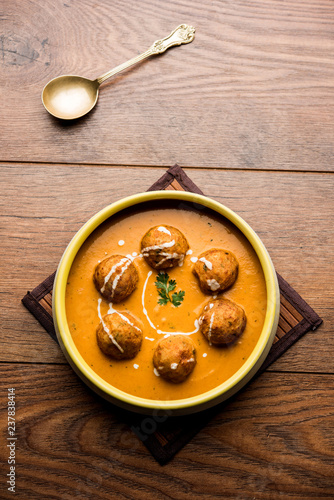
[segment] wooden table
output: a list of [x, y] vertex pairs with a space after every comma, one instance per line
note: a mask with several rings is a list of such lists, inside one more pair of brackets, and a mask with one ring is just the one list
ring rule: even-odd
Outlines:
[[[16, 388], [16, 493], [20, 499], [221, 498], [255, 499], [329, 499], [334, 497], [333, 464], [334, 397], [333, 276], [334, 239], [333, 234], [333, 145], [334, 91], [333, 32], [334, 4], [331, 0], [251, 1], [114, 1], [86, 2], [39, 0], [28, 2], [3, 0], [0, 15], [1, 177], [1, 414], [1, 499], [14, 497], [8, 489], [7, 404], [8, 388]], [[239, 213], [257, 231], [270, 252], [277, 270], [325, 320], [316, 332], [307, 334], [219, 414], [167, 466], [161, 467], [124, 423], [106, 409], [72, 372], [59, 348], [19, 300], [54, 270], [70, 238], [89, 217], [110, 202], [146, 189], [176, 162], [209, 195]], [[45, 113], [39, 94], [47, 81], [60, 74], [73, 73], [93, 78], [142, 51], [184, 21], [196, 27], [195, 42], [171, 50], [122, 73], [101, 88], [98, 105], [90, 115], [73, 123], [62, 123]]]

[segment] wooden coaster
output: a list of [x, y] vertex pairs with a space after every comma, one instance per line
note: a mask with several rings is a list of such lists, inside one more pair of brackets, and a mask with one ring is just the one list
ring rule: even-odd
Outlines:
[[[139, 415], [110, 405], [111, 410], [118, 414], [122, 420], [126, 421], [133, 431], [142, 441], [159, 463], [166, 464], [215, 414], [222, 411], [227, 401], [215, 407], [191, 416], [176, 417], [162, 416], [155, 418]], [[277, 274], [280, 290], [281, 307], [278, 327], [272, 348], [260, 369], [254, 377], [259, 375], [308, 331], [317, 329], [323, 321], [315, 312], [281, 276]], [[53, 339], [57, 342], [52, 316], [52, 292], [55, 272], [29, 293], [21, 300], [25, 306], [36, 318]], [[150, 187], [147, 191], [162, 190], [180, 190], [194, 192], [200, 194], [204, 194], [191, 180], [179, 166], [175, 165], [168, 170], [161, 178]]]

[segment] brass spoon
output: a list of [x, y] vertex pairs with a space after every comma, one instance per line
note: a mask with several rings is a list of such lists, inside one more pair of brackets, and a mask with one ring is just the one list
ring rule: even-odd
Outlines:
[[60, 76], [53, 79], [45, 86], [42, 92], [42, 101], [45, 108], [51, 115], [64, 120], [69, 120], [78, 118], [89, 112], [96, 104], [98, 97], [100, 85], [107, 79], [132, 65], [153, 55], [158, 55], [164, 52], [169, 48], [173, 46], [192, 42], [194, 38], [195, 28], [181, 23], [169, 36], [157, 41], [145, 52], [118, 66], [94, 80], [91, 80], [80, 76], [68, 75]]

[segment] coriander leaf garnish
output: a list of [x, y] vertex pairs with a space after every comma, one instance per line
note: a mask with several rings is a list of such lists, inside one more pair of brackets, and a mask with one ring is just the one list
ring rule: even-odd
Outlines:
[[165, 305], [169, 302], [168, 287], [168, 279], [169, 277], [167, 273], [166, 273], [161, 272], [157, 275], [155, 284], [158, 290], [158, 291], [160, 298], [157, 303], [161, 305]]
[[178, 307], [182, 302], [184, 298], [185, 292], [186, 291], [180, 291], [177, 293], [173, 293], [172, 296], [172, 302], [175, 307]]
[[166, 293], [162, 291], [160, 292], [159, 293], [161, 297], [158, 301], [158, 304], [161, 305], [166, 305], [168, 303], [169, 299], [169, 297], [165, 294]]
[[[156, 278], [156, 280], [155, 284], [157, 288], [166, 288], [168, 282], [169, 276], [167, 273], [160, 271]], [[172, 281], [174, 281], [173, 279]]]
[[[176, 285], [176, 281], [174, 280], [169, 280], [168, 288], [168, 292], [173, 291], [175, 289]], [[168, 273], [167, 276], [168, 278]]]
[[158, 290], [158, 293], [160, 297], [158, 301], [158, 305], [166, 305], [169, 301], [177, 308], [182, 302], [184, 298], [185, 293], [184, 291], [174, 292], [170, 297], [170, 292], [174, 291], [176, 287], [176, 281], [172, 279], [170, 281], [168, 273], [160, 271], [156, 278], [155, 284]]

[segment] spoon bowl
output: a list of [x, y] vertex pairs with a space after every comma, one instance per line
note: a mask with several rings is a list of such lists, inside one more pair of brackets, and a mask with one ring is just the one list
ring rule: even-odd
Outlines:
[[183, 44], [190, 43], [194, 38], [195, 28], [181, 23], [171, 34], [164, 38], [155, 42], [147, 51], [118, 66], [94, 80], [74, 75], [67, 75], [59, 76], [51, 80], [44, 88], [42, 92], [42, 101], [45, 108], [51, 115], [64, 120], [70, 120], [79, 118], [88, 113], [95, 105], [97, 101], [99, 93], [99, 87], [105, 80], [136, 63], [153, 55], [157, 55], [161, 54], [171, 47]]
[[42, 101], [47, 111], [52, 115], [58, 118], [66, 120], [79, 118], [89, 112], [95, 105], [97, 101], [99, 92], [99, 84], [97, 80], [91, 80], [83, 77], [72, 75], [66, 75], [53, 78], [44, 88], [42, 94]]

